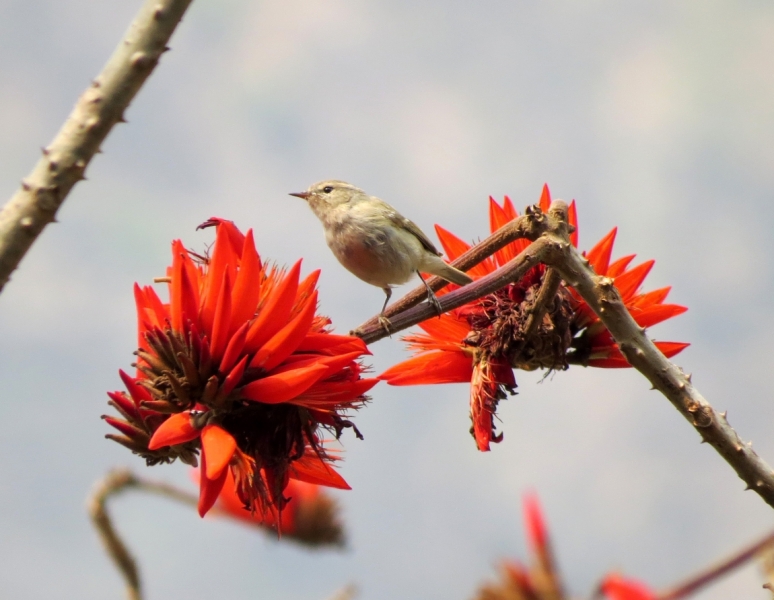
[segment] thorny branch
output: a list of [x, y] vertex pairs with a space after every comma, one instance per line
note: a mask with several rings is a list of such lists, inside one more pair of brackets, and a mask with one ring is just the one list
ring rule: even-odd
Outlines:
[[[629, 363], [646, 377], [655, 389], [659, 390], [692, 425], [706, 443], [710, 444], [736, 472], [740, 478], [768, 504], [774, 508], [774, 470], [729, 426], [725, 413], [717, 413], [692, 384], [691, 378], [662, 354], [628, 312], [612, 279], [596, 275], [586, 259], [569, 242], [570, 226], [567, 219], [567, 204], [560, 200], [554, 202], [546, 216], [533, 206], [520, 220], [518, 236], [534, 240], [531, 245], [506, 265], [486, 276], [439, 298], [443, 312], [448, 311], [470, 302], [522, 277], [527, 271], [540, 262], [555, 270], [567, 284], [575, 288], [597, 315], [611, 334]], [[435, 309], [426, 302], [391, 317], [390, 334], [398, 332], [435, 315]], [[389, 335], [375, 317], [353, 332], [367, 343], [372, 343]], [[486, 258], [474, 248], [467, 254], [479, 261]]]
[[84, 171], [115, 123], [124, 121], [124, 111], [157, 64], [162, 53], [168, 50], [167, 43], [192, 0], [146, 0], [138, 14], [102, 71], [78, 100], [73, 110], [54, 139], [43, 151], [43, 155], [29, 175], [23, 180], [19, 189], [0, 212], [0, 292], [33, 243], [47, 225], [55, 220], [55, 214], [75, 184], [84, 178]]

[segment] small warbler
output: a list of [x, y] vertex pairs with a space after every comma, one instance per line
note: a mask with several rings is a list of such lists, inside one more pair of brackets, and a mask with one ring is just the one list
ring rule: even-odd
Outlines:
[[419, 272], [430, 273], [458, 285], [465, 285], [473, 281], [469, 276], [443, 261], [438, 250], [418, 226], [381, 199], [369, 195], [353, 185], [339, 180], [317, 182], [304, 192], [289, 194], [306, 200], [312, 210], [323, 224], [327, 244], [342, 265], [360, 279], [383, 290], [386, 296], [379, 320], [386, 325], [383, 315], [391, 295], [391, 287], [405, 283], [416, 273], [428, 288], [429, 300], [441, 314], [441, 308], [438, 300]]

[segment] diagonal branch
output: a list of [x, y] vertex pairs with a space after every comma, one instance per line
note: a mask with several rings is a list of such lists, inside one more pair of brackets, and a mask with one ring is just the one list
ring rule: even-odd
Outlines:
[[84, 171], [114, 125], [123, 120], [124, 111], [157, 64], [162, 53], [168, 50], [167, 43], [192, 0], [146, 0], [138, 14], [102, 71], [78, 100], [73, 110], [52, 142], [43, 151], [43, 155], [32, 171], [22, 182], [21, 187], [0, 212], [0, 292], [24, 256], [46, 225], [54, 221], [56, 213], [75, 184], [84, 178]]

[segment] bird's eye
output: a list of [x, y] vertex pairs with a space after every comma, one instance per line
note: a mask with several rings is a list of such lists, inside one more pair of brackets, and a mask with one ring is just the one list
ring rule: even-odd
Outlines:
[[333, 191], [333, 187], [331, 186], [327, 186], [323, 188], [323, 192], [327, 194], [328, 194]]

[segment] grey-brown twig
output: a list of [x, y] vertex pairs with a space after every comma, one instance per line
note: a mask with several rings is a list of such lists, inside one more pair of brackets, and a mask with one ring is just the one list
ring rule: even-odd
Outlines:
[[126, 583], [128, 600], [141, 600], [142, 596], [140, 580], [136, 562], [114, 528], [106, 505], [110, 498], [128, 489], [136, 489], [157, 494], [196, 508], [198, 501], [197, 496], [162, 482], [151, 481], [139, 478], [126, 469], [115, 469], [107, 474], [102, 480], [98, 481], [87, 501], [87, 509], [108, 554], [120, 572]]
[[133, 474], [126, 470], [114, 470], [97, 483], [87, 502], [87, 508], [92, 521], [100, 536], [106, 551], [120, 572], [126, 583], [127, 597], [131, 600], [142, 600], [142, 594], [140, 580], [136, 562], [114, 528], [106, 505], [109, 498], [136, 484]]
[[102, 71], [78, 100], [73, 110], [54, 139], [43, 151], [43, 155], [29, 175], [23, 180], [20, 188], [0, 212], [0, 292], [25, 254], [46, 225], [54, 221], [56, 213], [74, 185], [84, 178], [84, 171], [113, 126], [124, 119], [124, 112], [167, 48], [168, 41], [192, 0], [146, 0], [138, 14]]

